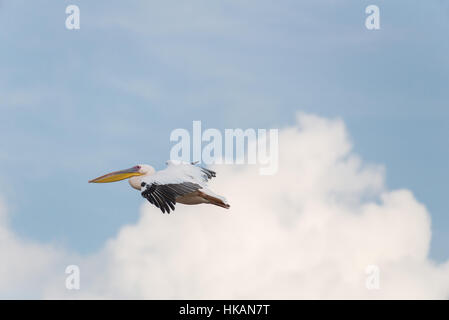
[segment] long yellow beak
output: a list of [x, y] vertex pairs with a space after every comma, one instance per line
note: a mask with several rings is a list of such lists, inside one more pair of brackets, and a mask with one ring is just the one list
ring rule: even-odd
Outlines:
[[122, 180], [129, 178], [133, 176], [138, 176], [142, 175], [139, 171], [140, 169], [139, 165], [131, 168], [114, 172], [104, 175], [89, 181], [89, 183], [107, 183], [114, 182]]

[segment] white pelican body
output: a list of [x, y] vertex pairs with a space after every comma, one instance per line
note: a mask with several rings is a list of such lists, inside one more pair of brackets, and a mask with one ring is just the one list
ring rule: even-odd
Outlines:
[[170, 209], [174, 211], [176, 202], [188, 205], [192, 205], [204, 203], [216, 205], [227, 209], [230, 207], [225, 198], [217, 195], [207, 188], [207, 181], [216, 175], [215, 172], [195, 165], [190, 163], [169, 160], [167, 163], [167, 168], [156, 172], [153, 167], [146, 165], [138, 165], [129, 169], [113, 172], [89, 181], [91, 183], [105, 183], [128, 179], [131, 186], [135, 189], [140, 191], [142, 196], [158, 208], [164, 213], [170, 213]]

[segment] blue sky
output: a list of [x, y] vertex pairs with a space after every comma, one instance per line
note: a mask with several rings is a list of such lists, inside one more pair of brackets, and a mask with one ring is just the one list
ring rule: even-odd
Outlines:
[[[149, 163], [160, 169], [169, 156], [171, 131], [176, 128], [191, 128], [193, 120], [201, 120], [205, 128], [280, 128], [293, 124], [296, 112], [303, 111], [327, 117], [340, 117], [345, 121], [357, 151], [367, 162], [385, 165], [388, 187], [411, 189], [418, 200], [426, 205], [432, 217], [432, 257], [439, 262], [449, 257], [449, 206], [445, 198], [449, 185], [449, 113], [447, 107], [449, 99], [449, 41], [449, 5], [443, 1], [281, 1], [190, 1], [186, 2], [112, 1], [0, 1], [0, 112], [0, 194], [7, 202], [13, 229], [22, 236], [36, 241], [58, 243], [80, 253], [89, 253], [98, 249], [124, 225], [136, 221], [142, 198], [126, 184], [88, 185], [87, 180], [112, 170], [126, 168], [139, 163]], [[81, 30], [72, 31], [65, 28], [65, 6], [76, 3], [81, 9]], [[364, 27], [365, 7], [373, 3], [380, 7], [381, 30], [369, 31]]]

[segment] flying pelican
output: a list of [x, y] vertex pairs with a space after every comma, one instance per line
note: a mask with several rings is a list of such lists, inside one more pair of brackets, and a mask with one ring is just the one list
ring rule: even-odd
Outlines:
[[158, 208], [164, 213], [170, 213], [170, 209], [174, 211], [176, 202], [188, 205], [192, 205], [204, 203], [211, 204], [228, 209], [230, 207], [225, 198], [217, 195], [207, 188], [207, 181], [216, 176], [214, 171], [197, 166], [196, 163], [192, 163], [170, 160], [166, 162], [167, 168], [156, 172], [152, 166], [144, 164], [138, 165], [128, 169], [113, 172], [99, 177], [89, 181], [89, 183], [108, 183], [128, 179], [130, 185], [141, 192], [141, 195]]

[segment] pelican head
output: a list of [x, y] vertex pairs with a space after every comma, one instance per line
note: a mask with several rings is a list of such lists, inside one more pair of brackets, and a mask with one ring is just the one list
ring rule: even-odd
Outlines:
[[156, 171], [154, 169], [152, 166], [144, 164], [140, 164], [130, 168], [112, 172], [94, 179], [90, 180], [89, 183], [107, 183], [114, 182], [126, 179], [130, 179], [129, 182], [133, 188], [140, 190], [140, 184], [141, 176], [144, 176], [152, 174]]

